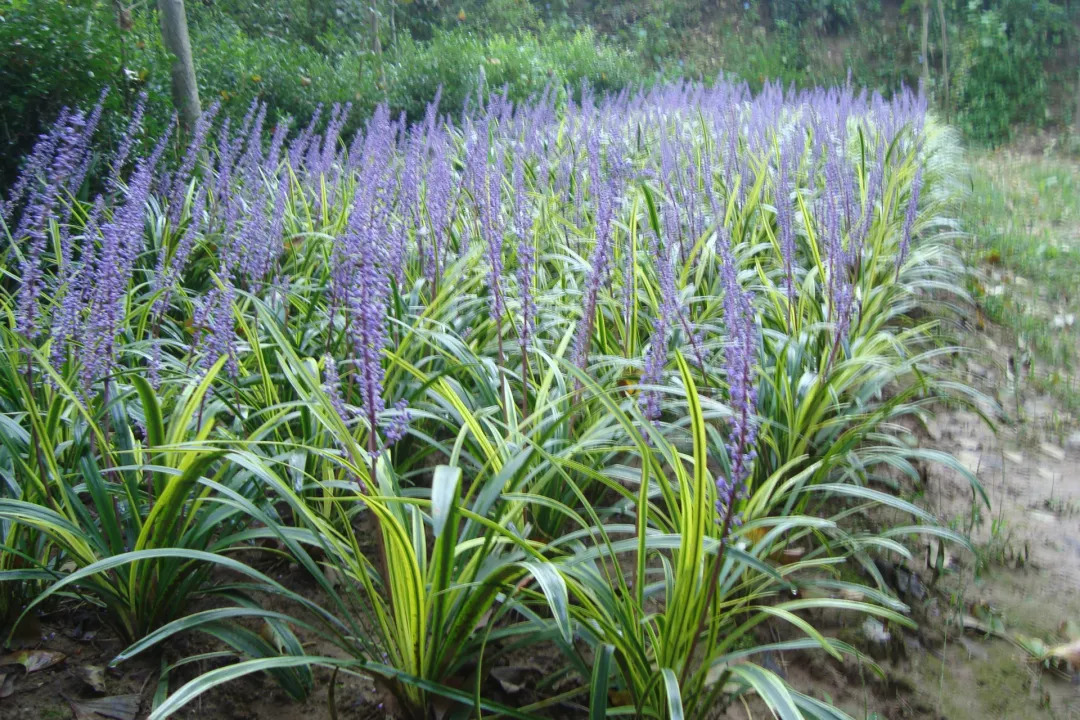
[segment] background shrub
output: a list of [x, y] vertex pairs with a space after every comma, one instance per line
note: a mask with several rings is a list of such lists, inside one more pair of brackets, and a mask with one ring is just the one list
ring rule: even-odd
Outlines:
[[[320, 103], [352, 102], [355, 108], [346, 131], [354, 130], [380, 101], [414, 119], [441, 84], [444, 110], [454, 112], [477, 87], [502, 88], [517, 102], [539, 93], [546, 85], [579, 87], [583, 80], [601, 92], [663, 80], [741, 78], [757, 91], [768, 78], [802, 87], [851, 81], [889, 95], [898, 87], [917, 83], [921, 73], [921, 3], [917, 0], [754, 0], [721, 5], [697, 0], [564, 0], [542, 3], [537, 0], [369, 0], [270, 0], [256, 4], [239, 0], [189, 0], [187, 7], [203, 105], [220, 100], [226, 115], [239, 119], [255, 97], [267, 103], [271, 119], [309, 116]], [[120, 11], [108, 0], [0, 0], [0, 173], [0, 185], [5, 185], [40, 131], [42, 119], [55, 117], [61, 107], [90, 105], [105, 86], [112, 89], [107, 104], [105, 135], [114, 140], [119, 130], [115, 119], [129, 113], [140, 91], [149, 94], [148, 130], [159, 131], [171, 117], [168, 69], [152, 2]], [[1060, 0], [945, 0], [946, 45], [943, 49], [935, 1], [930, 3], [929, 91], [974, 141], [994, 143], [1007, 139], [1015, 126], [1070, 122], [1075, 101], [1076, 11]], [[946, 51], [949, 57], [950, 88], [939, 75]]]

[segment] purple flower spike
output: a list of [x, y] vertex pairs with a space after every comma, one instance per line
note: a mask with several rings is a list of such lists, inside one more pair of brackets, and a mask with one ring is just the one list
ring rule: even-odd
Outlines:
[[[656, 259], [656, 268], [660, 286], [658, 315], [653, 330], [641, 380], [643, 386], [656, 386], [661, 384], [668, 354], [668, 343], [673, 321], [678, 314], [679, 308], [670, 253], [663, 248], [655, 234], [650, 232], [651, 250]], [[659, 419], [661, 408], [659, 390], [645, 389], [641, 393], [639, 404], [646, 419], [653, 421]]]
[[112, 161], [112, 168], [107, 185], [111, 191], [117, 191], [120, 175], [140, 132], [142, 120], [145, 112], [146, 102], [148, 98], [146, 91], [140, 93], [125, 133]]
[[517, 237], [517, 269], [516, 274], [519, 285], [522, 319], [519, 341], [523, 355], [527, 355], [534, 330], [536, 311], [535, 299], [533, 293], [535, 254], [532, 238], [532, 228], [533, 222], [531, 208], [525, 189], [523, 161], [520, 153], [516, 153], [513, 164], [512, 175], [512, 183], [514, 190], [515, 211], [514, 218], [514, 232]]
[[401, 398], [395, 404], [394, 409], [394, 413], [386, 427], [385, 434], [385, 444], [384, 448], [394, 445], [404, 437], [408, 430], [408, 426], [412, 418], [405, 399]]
[[779, 233], [779, 241], [785, 273], [785, 285], [790, 307], [795, 303], [795, 287], [793, 267], [795, 262], [796, 246], [795, 241], [794, 214], [791, 202], [791, 195], [793, 191], [792, 175], [796, 167], [794, 155], [793, 143], [785, 143], [784, 148], [781, 152], [776, 188], [775, 202], [777, 211], [777, 222]]
[[896, 262], [897, 272], [906, 259], [909, 252], [911, 239], [915, 221], [917, 217], [919, 199], [923, 181], [923, 173], [921, 165], [913, 178], [910, 190], [910, 194], [901, 236], [898, 256]]
[[154, 177], [154, 170], [163, 154], [170, 135], [170, 128], [160, 140], [150, 156], [139, 160], [128, 184], [125, 202], [114, 213], [110, 221], [101, 226], [101, 246], [94, 269], [89, 290], [89, 306], [82, 334], [85, 357], [83, 361], [82, 376], [85, 389], [110, 374], [115, 362], [114, 345], [124, 310], [125, 299], [137, 258], [144, 245], [143, 234], [146, 218], [146, 207]]
[[220, 102], [216, 101], [210, 108], [203, 112], [197, 121], [192, 133], [192, 137], [180, 167], [173, 177], [168, 203], [169, 207], [169, 222], [174, 227], [179, 223], [182, 214], [184, 196], [198, 157], [202, 152], [215, 117], [220, 109]]
[[432, 158], [427, 173], [425, 193], [425, 202], [431, 234], [430, 248], [432, 256], [431, 260], [425, 268], [429, 280], [433, 285], [441, 272], [441, 264], [443, 259], [451, 223], [454, 203], [454, 181], [449, 154], [448, 139], [441, 134], [432, 142]]
[[758, 350], [757, 329], [752, 304], [752, 294], [739, 285], [734, 256], [729, 242], [720, 242], [721, 274], [724, 290], [723, 308], [730, 341], [724, 352], [724, 361], [729, 387], [729, 405], [733, 414], [730, 421], [730, 433], [727, 446], [730, 465], [728, 476], [721, 475], [716, 479], [718, 512], [731, 523], [738, 524], [738, 517], [734, 508], [736, 502], [745, 496], [747, 483], [756, 454], [756, 406], [757, 398], [754, 366]]
[[586, 367], [595, 314], [600, 291], [607, 283], [611, 262], [613, 233], [612, 229], [619, 178], [613, 173], [604, 178], [600, 172], [600, 157], [599, 138], [595, 128], [588, 140], [590, 182], [596, 199], [595, 240], [590, 260], [590, 266], [584, 290], [583, 312], [574, 340], [572, 360], [580, 369]]
[[492, 122], [490, 115], [485, 125], [478, 129], [477, 137], [470, 152], [468, 167], [470, 171], [469, 185], [476, 207], [481, 233], [486, 245], [489, 265], [490, 313], [493, 320], [500, 323], [505, 311], [503, 280], [503, 232], [501, 210], [502, 152], [494, 152], [494, 163], [489, 159]]

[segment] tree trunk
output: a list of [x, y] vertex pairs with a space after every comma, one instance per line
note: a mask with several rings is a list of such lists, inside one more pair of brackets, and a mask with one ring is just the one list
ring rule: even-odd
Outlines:
[[132, 110], [131, 97], [131, 85], [125, 74], [127, 67], [127, 36], [133, 27], [133, 21], [131, 9], [125, 6], [122, 0], [113, 0], [113, 7], [118, 27], [120, 31], [121, 55], [121, 61], [117, 81], [123, 95], [125, 113], [130, 114]]
[[1073, 123], [1074, 133], [1080, 136], [1080, 72], [1078, 72], [1078, 76], [1076, 98], [1076, 104], [1073, 119]]
[[950, 122], [950, 102], [949, 79], [947, 52], [947, 27], [945, 21], [945, 17], [943, 0], [937, 0], [938, 17], [941, 30], [942, 72], [943, 88], [943, 101], [945, 112], [945, 119], [946, 123]]
[[929, 16], [928, 0], [922, 0], [921, 7], [921, 19], [922, 23], [921, 42], [921, 64], [922, 62], [921, 75], [923, 84], [924, 92], [929, 93], [929, 60], [928, 56]]
[[188, 129], [192, 128], [201, 114], [201, 110], [184, 4], [183, 0], [157, 0], [160, 25], [165, 48], [172, 54], [171, 81], [173, 102], [179, 113], [182, 125]]

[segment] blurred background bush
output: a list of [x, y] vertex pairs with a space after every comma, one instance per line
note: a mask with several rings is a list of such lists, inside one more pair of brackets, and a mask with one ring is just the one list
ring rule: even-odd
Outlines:
[[[443, 111], [456, 113], [477, 88], [505, 89], [515, 101], [539, 94], [546, 86], [579, 88], [584, 81], [600, 92], [682, 77], [711, 79], [720, 74], [745, 79], [754, 88], [771, 77], [802, 86], [850, 81], [888, 94], [902, 84], [915, 85], [922, 75], [937, 106], [976, 143], [996, 144], [1008, 140], [1017, 128], [1070, 128], [1075, 121], [1078, 54], [1075, 6], [1059, 0], [514, 0], [188, 0], [187, 9], [202, 104], [220, 100], [227, 115], [241, 116], [255, 96], [269, 103], [272, 119], [309, 116], [319, 104], [352, 101], [351, 131], [379, 101], [415, 119], [440, 85], [443, 89]], [[148, 93], [152, 132], [169, 120], [169, 75], [153, 2], [120, 0], [0, 0], [0, 184], [5, 184], [45, 123], [64, 106], [87, 105], [110, 86], [109, 110], [130, 110], [139, 92]], [[114, 122], [125, 113], [106, 112]]]

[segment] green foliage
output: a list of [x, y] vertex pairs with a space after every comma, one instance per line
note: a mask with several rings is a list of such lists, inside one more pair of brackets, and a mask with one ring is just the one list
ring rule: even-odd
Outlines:
[[208, 2], [191, 0], [185, 4], [190, 22], [202, 29], [208, 29], [224, 21], [237, 24], [247, 36], [259, 38], [286, 38], [318, 47], [320, 38], [329, 33], [345, 35], [370, 35], [371, 7], [385, 10], [400, 4], [395, 0], [380, 2], [376, 0], [264, 0], [256, 3], [245, 0], [212, 0]]
[[1049, 0], [1004, 0], [987, 9], [976, 3], [968, 3], [967, 22], [956, 79], [959, 121], [967, 134], [979, 141], [995, 144], [1009, 139], [1015, 125], [1042, 126], [1046, 115], [1048, 81], [1044, 66], [1055, 46], [1061, 42], [1067, 29], [1064, 9]]
[[0, 104], [0, 185], [14, 173], [20, 158], [34, 142], [46, 118], [56, 117], [62, 107], [89, 106], [106, 86], [113, 88], [106, 106], [104, 133], [113, 140], [123, 131], [122, 117], [128, 113], [139, 90], [147, 90], [152, 108], [160, 108], [149, 130], [156, 133], [162, 129], [170, 102], [169, 85], [157, 39], [144, 27], [122, 32], [109, 3], [98, 0], [73, 2], [37, 2], [33, 0], [5, 0], [0, 3], [0, 87], [4, 88]]
[[[220, 361], [202, 378], [183, 390], [168, 421], [163, 417], [158, 396], [142, 378], [132, 377], [133, 387], [118, 385], [112, 389], [121, 394], [108, 405], [108, 418], [94, 418], [61, 376], [53, 375], [56, 391], [37, 393], [29, 376], [11, 373], [7, 390], [16, 392], [37, 445], [38, 461], [26, 461], [28, 450], [19, 443], [27, 438], [8, 425], [1, 439], [15, 461], [9, 479], [16, 498], [0, 499], [0, 513], [7, 535], [16, 542], [25, 538], [16, 528], [32, 528], [48, 539], [57, 552], [42, 558], [20, 547], [23, 568], [0, 571], [0, 586], [9, 589], [16, 580], [60, 581], [22, 612], [62, 587], [69, 594], [101, 603], [107, 621], [123, 639], [135, 639], [181, 615], [194, 599], [213, 590], [209, 575], [216, 553], [227, 554], [233, 541], [229, 532], [247, 523], [235, 510], [204, 501], [210, 490], [199, 482], [222, 453], [199, 443], [213, 429], [215, 409], [197, 415], [202, 424], [190, 428], [220, 367]], [[131, 418], [139, 416], [146, 429], [142, 443], [133, 436]], [[9, 334], [6, 349], [17, 356], [20, 352]], [[39, 422], [41, 405], [49, 408], [47, 422]], [[233, 484], [221, 471], [217, 479]]]
[[203, 105], [220, 100], [227, 115], [241, 117], [256, 96], [268, 103], [271, 118], [309, 117], [320, 103], [353, 102], [357, 105], [357, 116], [369, 114], [380, 99], [374, 62], [366, 50], [328, 55], [296, 40], [278, 37], [251, 37], [232, 22], [225, 21], [203, 29], [194, 39], [198, 79]]
[[437, 88], [442, 87], [443, 110], [456, 113], [468, 97], [478, 98], [478, 93], [499, 92], [506, 86], [509, 98], [517, 102], [539, 96], [548, 85], [557, 92], [565, 87], [578, 88], [586, 81], [597, 92], [616, 90], [632, 83], [635, 75], [631, 58], [601, 41], [587, 30], [563, 38], [552, 32], [541, 37], [531, 35], [509, 36], [496, 35], [485, 38], [465, 32], [437, 33], [429, 44], [403, 39], [386, 60], [387, 91], [384, 97], [394, 112], [404, 111], [411, 117], [420, 117]]
[[[270, 120], [309, 117], [320, 103], [352, 102], [355, 108], [346, 131], [356, 130], [379, 102], [387, 102], [395, 116], [402, 111], [417, 120], [438, 87], [443, 86], [444, 111], [457, 113], [468, 96], [507, 86], [510, 99], [521, 101], [540, 94], [546, 86], [579, 88], [583, 80], [600, 93], [635, 84], [639, 76], [631, 56], [585, 29], [570, 33], [495, 32], [486, 22], [483, 33], [468, 28], [436, 29], [428, 41], [416, 41], [405, 32], [380, 55], [372, 52], [366, 35], [350, 31], [352, 24], [327, 22], [327, 30], [309, 42], [304, 32], [265, 33], [264, 23], [297, 15], [297, 4], [283, 0], [272, 6], [269, 20], [243, 3], [205, 9], [191, 2], [193, 51], [203, 106], [220, 100], [225, 114], [239, 120], [255, 97], [268, 103]], [[55, 117], [62, 106], [90, 105], [104, 87], [111, 87], [103, 133], [111, 142], [123, 131], [122, 117], [129, 112], [139, 91], [148, 92], [147, 131], [156, 135], [171, 118], [169, 71], [152, 10], [135, 8], [129, 29], [120, 28], [110, 4], [101, 0], [39, 4], [22, 0], [6, 0], [12, 6], [0, 12], [0, 84], [6, 91], [0, 102], [0, 180], [13, 177], [19, 158], [32, 146], [44, 118]]]
[[[662, 79], [716, 77], [720, 72], [747, 80], [753, 88], [772, 78], [802, 86], [843, 82], [850, 68], [853, 82], [890, 94], [903, 83], [914, 86], [919, 77], [917, 4], [906, 3], [901, 17], [885, 11], [876, 0], [761, 0], [719, 9], [698, 0], [595, 3], [589, 0], [540, 3], [533, 0], [412, 0], [271, 0], [265, 3], [219, 0], [187, 3], [202, 104], [221, 99], [228, 114], [238, 119], [255, 96], [269, 103], [271, 118], [307, 117], [318, 104], [352, 101], [360, 117], [384, 100], [413, 118], [441, 83], [447, 109], [453, 111], [486, 79], [489, 89], [508, 84], [511, 97], [519, 101], [551, 84], [577, 86], [583, 78], [598, 90], [614, 90]], [[169, 76], [152, 3], [132, 5], [120, 19], [112, 2], [87, 0], [39, 3], [28, 0], [1, 0], [0, 9], [0, 131], [0, 180], [8, 180], [39, 132], [41, 118], [54, 117], [62, 106], [86, 105], [106, 86], [113, 88], [106, 110], [129, 112], [139, 91], [150, 95], [149, 129], [156, 134], [169, 120]], [[1007, 140], [1014, 125], [1043, 125], [1053, 104], [1074, 104], [1053, 85], [1074, 86], [1072, 70], [1058, 70], [1060, 49], [1075, 36], [1070, 9], [1055, 0], [950, 0], [947, 11], [952, 97], [962, 130], [981, 143]], [[936, 13], [931, 6], [931, 60], [936, 70], [940, 56]], [[118, 112], [106, 112], [105, 136], [116, 138]], [[376, 52], [373, 21], [377, 18], [381, 52]], [[945, 85], [931, 72], [931, 90]]]
[[467, 1], [445, 4], [451, 16], [443, 21], [444, 26], [461, 26], [485, 34], [513, 34], [538, 32], [543, 26], [538, 8], [529, 0], [465, 0]]
[[880, 9], [879, 0], [767, 0], [770, 14], [774, 23], [779, 30], [798, 30], [815, 29], [819, 31], [835, 32], [855, 24], [861, 19], [871, 19]]

